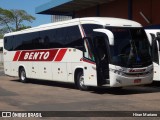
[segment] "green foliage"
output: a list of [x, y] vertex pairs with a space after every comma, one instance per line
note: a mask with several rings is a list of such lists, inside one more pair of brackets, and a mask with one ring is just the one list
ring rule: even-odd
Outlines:
[[10, 28], [9, 23], [12, 23], [13, 22], [11, 18], [13, 18], [12, 12], [11, 11], [0, 8], [0, 24], [2, 28], [5, 27], [7, 27], [9, 33], [10, 31], [11, 33], [11, 26]]
[[1, 33], [0, 35], [0, 39], [3, 39], [3, 35]]
[[26, 11], [22, 10], [17, 10], [15, 9], [9, 10], [1, 8], [0, 9], [0, 37], [4, 35], [3, 34], [10, 32], [16, 31], [28, 28], [30, 28], [30, 26], [25, 26], [25, 24], [24, 26], [25, 22], [29, 22], [31, 23], [34, 19], [35, 21], [35, 17], [32, 16], [27, 13]]

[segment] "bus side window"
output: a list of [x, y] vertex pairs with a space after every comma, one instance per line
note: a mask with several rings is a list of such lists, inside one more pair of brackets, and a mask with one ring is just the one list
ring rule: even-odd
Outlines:
[[68, 47], [75, 48], [83, 51], [83, 43], [80, 31], [78, 27], [79, 26], [70, 26], [72, 27], [68, 27], [66, 31], [67, 31], [66, 38], [65, 46]]
[[9, 51], [12, 51], [13, 47], [12, 40], [13, 42], [13, 36], [8, 36], [10, 37], [5, 37], [4, 40], [4, 48]]
[[4, 38], [4, 47], [7, 51], [8, 49], [7, 45], [8, 43], [8, 42], [7, 38]]
[[54, 41], [55, 48], [64, 48], [65, 47], [64, 44], [66, 33], [65, 32], [65, 28], [59, 28], [56, 30], [55, 43]]

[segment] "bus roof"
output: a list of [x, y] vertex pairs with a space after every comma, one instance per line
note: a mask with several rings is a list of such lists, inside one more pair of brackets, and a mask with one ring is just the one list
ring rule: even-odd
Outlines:
[[105, 17], [89, 17], [87, 18], [82, 18], [79, 20], [83, 22], [80, 23], [84, 24], [87, 23], [91, 23], [100, 24], [104, 26], [109, 26], [124, 27], [142, 27], [141, 24], [140, 24], [137, 22], [130, 20], [119, 18]]
[[124, 27], [142, 27], [141, 24], [138, 23], [134, 21], [118, 18], [101, 17], [88, 17], [84, 18], [78, 18], [70, 20], [68, 20], [60, 22], [46, 24], [31, 28], [15, 32], [5, 34], [5, 36], [9, 36], [21, 34], [26, 33], [34, 32], [38, 31], [47, 30], [51, 29], [64, 27], [76, 25], [81, 24], [97, 24], [105, 26], [109, 26]]

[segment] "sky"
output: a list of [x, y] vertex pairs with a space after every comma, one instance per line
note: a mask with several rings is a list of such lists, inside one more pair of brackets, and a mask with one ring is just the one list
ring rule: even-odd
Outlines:
[[0, 7], [4, 9], [19, 9], [24, 10], [29, 14], [35, 17], [37, 19], [35, 20], [31, 23], [27, 22], [25, 25], [34, 27], [37, 26], [44, 24], [50, 23], [51, 21], [51, 17], [50, 15], [36, 14], [35, 12], [35, 8], [41, 5], [50, 1], [52, 0], [0, 0]]

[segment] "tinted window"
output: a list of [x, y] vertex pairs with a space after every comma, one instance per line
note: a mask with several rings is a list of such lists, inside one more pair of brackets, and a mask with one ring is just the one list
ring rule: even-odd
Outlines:
[[84, 30], [86, 35], [88, 36], [86, 37], [91, 37], [95, 34], [93, 34], [93, 29], [96, 29], [104, 27], [102, 25], [90, 24], [83, 24], [82, 26]]
[[5, 38], [5, 48], [8, 50], [23, 50], [40, 49], [58, 48], [72, 47], [71, 48], [83, 49], [83, 43], [79, 28], [78, 26], [69, 26], [71, 27], [67, 27], [61, 28], [48, 30], [37, 32], [22, 34], [9, 37]]
[[47, 31], [43, 31], [47, 33], [44, 33], [42, 36], [41, 34], [42, 38], [47, 37], [49, 40], [48, 39], [49, 43], [49, 48], [62, 48], [69, 47], [73, 48], [82, 49], [83, 47], [83, 43], [79, 28], [77, 27], [79, 26], [69, 26], [71, 27], [66, 27], [62, 28], [54, 29]]
[[36, 49], [40, 49], [39, 40], [39, 32], [32, 32], [34, 33], [29, 33], [25, 34], [15, 35], [13, 41], [14, 41], [13, 44], [13, 50], [23, 50]]
[[56, 30], [55, 43], [54, 41], [55, 47], [60, 48], [65, 47], [66, 40], [67, 30], [66, 28], [60, 28]]
[[107, 27], [105, 28], [109, 30], [113, 33], [114, 37], [114, 46], [110, 46], [111, 56], [111, 58], [112, 64], [116, 65], [120, 65], [120, 66], [133, 68], [134, 67], [144, 67], [149, 65], [152, 63], [151, 58], [151, 49], [149, 43], [149, 42], [146, 35], [144, 30], [141, 28], [125, 28], [111, 27]]
[[10, 37], [5, 37], [4, 40], [4, 48], [9, 51], [11, 51], [13, 48], [13, 43], [12, 45], [13, 37], [14, 36], [8, 36]]
[[83, 48], [83, 43], [81, 34], [79, 29], [78, 26], [71, 26], [73, 27], [69, 27], [67, 30], [67, 34], [65, 44], [66, 47], [70, 47], [75, 48], [82, 50]]
[[15, 37], [14, 35], [13, 44], [13, 50], [21, 50], [22, 49], [23, 37], [25, 35], [16, 35]]
[[25, 33], [26, 39], [23, 41], [24, 49], [30, 50], [28, 49], [39, 49], [43, 48], [41, 42], [40, 44], [40, 40], [41, 40], [39, 36], [39, 32], [35, 32], [26, 34]]

